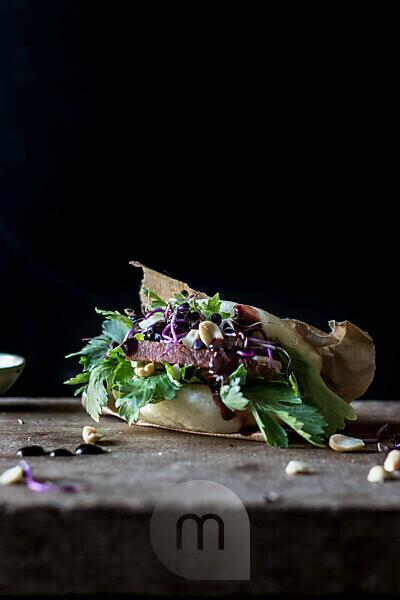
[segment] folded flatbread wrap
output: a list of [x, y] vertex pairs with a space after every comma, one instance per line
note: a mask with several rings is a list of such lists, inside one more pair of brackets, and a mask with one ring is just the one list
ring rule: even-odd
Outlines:
[[134, 262], [134, 266], [143, 269], [143, 279], [140, 291], [141, 313], [126, 309], [126, 314], [98, 310], [105, 318], [101, 335], [91, 339], [81, 351], [70, 356], [79, 355], [84, 371], [66, 383], [79, 384], [87, 411], [97, 421], [101, 413], [115, 414], [131, 423], [136, 423], [205, 434], [223, 435], [249, 440], [265, 440], [269, 445], [284, 446], [288, 444], [288, 428], [314, 445], [323, 446], [328, 435], [345, 426], [345, 419], [356, 419], [355, 412], [348, 403], [364, 393], [373, 379], [375, 368], [374, 346], [370, 335], [347, 321], [329, 323], [331, 331], [326, 333], [297, 320], [278, 318], [265, 310], [198, 292], [185, 283]]

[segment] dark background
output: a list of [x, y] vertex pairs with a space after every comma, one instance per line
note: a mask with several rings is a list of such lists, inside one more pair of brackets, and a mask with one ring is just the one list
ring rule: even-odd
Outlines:
[[61, 384], [75, 369], [62, 356], [80, 347], [80, 337], [97, 334], [100, 322], [92, 307], [119, 309], [135, 304], [140, 276], [127, 262], [135, 257], [209, 292], [220, 290], [225, 297], [262, 306], [281, 316], [293, 316], [325, 329], [329, 319], [349, 319], [372, 334], [377, 344], [377, 377], [366, 397], [398, 398], [396, 365], [398, 254], [397, 180], [395, 82], [390, 36], [379, 42], [361, 27], [356, 40], [350, 21], [347, 31], [299, 31], [287, 19], [260, 21], [257, 15], [174, 14], [154, 5], [147, 17], [133, 13], [129, 2], [39, 1], [0, 1], [1, 88], [0, 98], [0, 351], [20, 353], [28, 358], [27, 370], [11, 392], [17, 395], [59, 395], [72, 393]]

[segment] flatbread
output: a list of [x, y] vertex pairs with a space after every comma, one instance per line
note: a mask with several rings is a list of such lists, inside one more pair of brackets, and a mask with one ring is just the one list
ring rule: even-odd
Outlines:
[[[310, 325], [294, 319], [281, 319], [263, 309], [251, 307], [256, 311], [268, 336], [272, 339], [276, 339], [289, 348], [293, 348], [308, 362], [315, 367], [329, 388], [342, 398], [349, 402], [361, 396], [367, 390], [373, 379], [375, 371], [375, 350], [371, 336], [347, 320], [339, 323], [329, 321], [331, 331], [326, 333]], [[247, 435], [239, 433], [240, 428], [254, 423], [252, 416], [247, 413], [239, 416], [232, 422], [223, 420], [218, 409], [214, 404], [209, 390], [205, 385], [199, 394], [198, 386], [191, 386], [197, 390], [184, 387], [180, 392], [181, 396], [173, 401], [164, 401], [144, 408], [137, 424], [207, 435], [213, 435], [251, 441], [263, 441], [262, 435], [258, 432]], [[178, 291], [186, 290], [190, 293], [198, 293], [200, 298], [207, 298], [206, 294], [195, 290], [187, 284], [151, 269], [133, 260], [133, 266], [143, 269], [142, 287], [155, 291], [163, 300], [168, 301]], [[225, 311], [232, 311], [237, 302], [224, 300], [221, 308]], [[140, 298], [143, 307], [147, 304], [147, 297], [141, 293]], [[111, 408], [105, 408], [104, 413], [117, 415]], [[197, 403], [198, 410], [193, 410]]]

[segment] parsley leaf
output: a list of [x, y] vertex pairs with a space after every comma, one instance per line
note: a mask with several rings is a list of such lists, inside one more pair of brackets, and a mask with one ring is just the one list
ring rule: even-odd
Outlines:
[[142, 287], [141, 292], [143, 295], [147, 296], [147, 297], [149, 301], [149, 305], [148, 309], [151, 310], [155, 308], [166, 308], [167, 304], [164, 300], [162, 300], [155, 291]]
[[229, 377], [229, 383], [221, 386], [220, 391], [220, 396], [223, 403], [232, 410], [245, 410], [249, 407], [266, 442], [271, 445], [286, 447], [288, 443], [287, 434], [279, 422], [283, 422], [312, 444], [320, 446], [324, 445], [324, 435], [326, 423], [324, 418], [317, 409], [302, 402], [295, 377], [290, 375], [289, 379], [281, 381], [264, 381], [252, 379], [246, 383], [247, 377], [247, 372], [243, 364]]
[[122, 383], [117, 384], [116, 388], [120, 396], [116, 402], [116, 406], [120, 415], [126, 419], [129, 425], [139, 418], [140, 409], [150, 403], [173, 399], [177, 394], [182, 384], [170, 378], [166, 371], [149, 377], [134, 377], [129, 380], [127, 379]]
[[269, 415], [274, 414], [283, 422], [289, 426], [297, 433], [311, 443], [315, 445], [324, 447], [324, 435], [327, 424], [322, 414], [313, 406], [303, 403], [301, 399], [289, 383], [281, 382], [269, 382], [245, 387], [244, 393], [249, 400], [255, 402], [257, 410], [263, 409], [263, 414], [266, 410]]
[[73, 377], [64, 382], [66, 383], [64, 384], [73, 385], [85, 384], [89, 382], [89, 372], [85, 371], [80, 373]]
[[198, 383], [202, 382], [202, 381], [199, 375], [199, 369], [195, 368], [191, 365], [180, 366], [177, 364], [172, 365], [166, 362], [162, 362], [163, 365], [169, 377], [174, 381], [181, 381], [184, 383]]
[[251, 410], [255, 420], [267, 444], [271, 446], [284, 447], [288, 447], [288, 437], [286, 432], [281, 425], [274, 420], [268, 410], [263, 404], [255, 402], [256, 403], [252, 403]]
[[345, 419], [356, 420], [357, 416], [355, 411], [350, 405], [329, 389], [316, 369], [303, 359], [298, 352], [290, 348], [288, 350], [292, 359], [292, 366], [295, 373], [301, 389], [303, 398], [306, 403], [315, 407], [324, 417], [327, 424], [326, 435], [334, 433], [339, 429], [343, 429], [345, 425]]
[[126, 315], [121, 314], [117, 311], [110, 311], [104, 310], [97, 308], [95, 308], [96, 313], [101, 314], [99, 315], [105, 316], [105, 318], [109, 320], [118, 321], [125, 325], [129, 330], [132, 326], [132, 322], [130, 318]]
[[199, 376], [199, 371], [202, 369], [196, 369], [192, 366], [190, 365], [186, 365], [182, 367], [178, 367], [180, 368], [181, 378], [183, 382], [188, 383], [197, 383], [201, 382], [201, 380]]
[[77, 396], [83, 392], [86, 391], [89, 380], [90, 375], [88, 371], [84, 371], [80, 373], [64, 382], [65, 384], [70, 385], [79, 385], [82, 387], [77, 388], [74, 393], [74, 396]]
[[187, 291], [186, 293], [180, 292], [178, 292], [174, 294], [174, 298], [177, 304], [181, 304], [187, 302], [188, 295]]
[[246, 409], [249, 404], [249, 400], [245, 398], [241, 390], [240, 384], [240, 380], [238, 377], [234, 379], [227, 385], [222, 385], [220, 389], [220, 397], [222, 401], [227, 407], [233, 411], [237, 410], [241, 411]]
[[210, 298], [205, 302], [203, 302], [201, 306], [201, 310], [206, 319], [208, 319], [215, 313], [219, 313], [223, 319], [229, 317], [231, 313], [221, 311], [221, 300], [218, 291], [214, 296]]
[[240, 387], [245, 384], [247, 376], [247, 371], [242, 363], [229, 377], [229, 383], [221, 386], [220, 391], [220, 397], [223, 403], [230, 409], [234, 411], [237, 410], [244, 410], [249, 406], [249, 401], [243, 394]]
[[99, 365], [94, 368], [91, 372], [87, 389], [86, 410], [93, 419], [94, 421], [98, 422], [103, 408], [108, 404], [108, 392], [112, 384], [112, 379], [116, 363], [115, 359], [106, 359]]
[[230, 381], [236, 378], [240, 378], [240, 385], [244, 385], [246, 383], [247, 377], [247, 371], [243, 363], [241, 363], [237, 369], [232, 373], [231, 374], [229, 378]]
[[105, 334], [102, 334], [89, 340], [89, 341], [80, 351], [66, 355], [66, 358], [70, 358], [76, 356], [80, 356], [80, 363], [83, 364], [85, 370], [89, 371], [101, 363], [110, 345], [111, 341]]
[[112, 343], [121, 344], [128, 331], [128, 327], [118, 320], [105, 320], [102, 326], [102, 333], [98, 336], [91, 338], [88, 342], [80, 351], [67, 355], [66, 358], [77, 356], [82, 356], [80, 361], [84, 366], [84, 370], [90, 371], [101, 363], [103, 360]]
[[127, 326], [119, 320], [107, 320], [103, 322], [102, 328], [103, 334], [109, 342], [114, 342], [117, 344], [121, 344], [123, 341], [131, 326]]

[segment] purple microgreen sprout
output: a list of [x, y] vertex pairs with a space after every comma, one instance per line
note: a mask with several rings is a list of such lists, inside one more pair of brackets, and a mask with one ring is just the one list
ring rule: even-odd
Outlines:
[[255, 356], [255, 352], [256, 351], [252, 350], [246, 352], [242, 350], [237, 350], [237, 354], [242, 357], [245, 358], [252, 358]]
[[154, 314], [158, 312], [164, 313], [164, 309], [162, 308], [155, 308], [148, 312], [147, 311], [145, 318], [144, 316], [144, 320], [146, 320], [152, 316]]
[[172, 316], [172, 317], [170, 325], [171, 334], [175, 345], [178, 341], [177, 334], [175, 330], [175, 326], [177, 318], [178, 313], [175, 311]]
[[24, 459], [20, 463], [26, 482], [28, 488], [35, 492], [42, 493], [53, 492], [58, 491], [66, 493], [73, 493], [83, 490], [82, 486], [75, 484], [56, 484], [48, 481], [42, 482], [34, 479], [31, 467]]
[[168, 333], [171, 327], [171, 324], [167, 324], [165, 328], [163, 329], [162, 334], [161, 334], [163, 338], [164, 338], [168, 341], [172, 340], [171, 336], [168, 335]]

